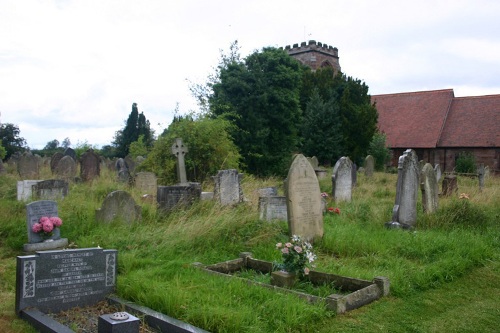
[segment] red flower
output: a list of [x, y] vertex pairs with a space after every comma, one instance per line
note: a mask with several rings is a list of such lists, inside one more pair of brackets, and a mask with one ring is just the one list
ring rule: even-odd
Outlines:
[[340, 214], [340, 209], [338, 208], [329, 207], [328, 210], [328, 212], [333, 213]]

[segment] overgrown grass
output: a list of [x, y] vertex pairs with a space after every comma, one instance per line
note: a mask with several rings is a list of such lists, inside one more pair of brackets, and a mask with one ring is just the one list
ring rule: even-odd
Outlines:
[[[213, 332], [247, 332], [422, 331], [431, 331], [440, 327], [447, 331], [466, 331], [469, 324], [461, 323], [454, 312], [437, 311], [432, 302], [438, 302], [440, 306], [461, 311], [475, 320], [476, 331], [487, 331], [494, 324], [500, 325], [498, 307], [492, 308], [488, 297], [500, 297], [498, 288], [500, 248], [500, 179], [489, 178], [482, 193], [478, 188], [477, 179], [459, 178], [459, 192], [451, 198], [440, 198], [440, 209], [432, 215], [425, 215], [420, 208], [416, 231], [386, 230], [383, 225], [390, 220], [395, 194], [396, 175], [379, 173], [369, 180], [360, 174], [350, 203], [327, 202], [329, 207], [338, 207], [342, 213], [325, 215], [324, 238], [313, 245], [318, 257], [317, 270], [370, 280], [377, 276], [386, 276], [390, 279], [392, 296], [343, 316], [336, 316], [320, 304], [312, 305], [293, 296], [247, 284], [237, 279], [229, 279], [208, 274], [193, 267], [194, 262], [209, 264], [236, 258], [240, 252], [249, 251], [257, 258], [270, 261], [280, 260], [280, 255], [274, 244], [288, 239], [286, 222], [270, 223], [258, 220], [258, 188], [277, 185], [282, 195], [282, 180], [272, 179], [261, 180], [245, 175], [243, 183], [246, 203], [233, 207], [221, 207], [213, 202], [198, 202], [188, 209], [178, 210], [167, 215], [160, 215], [153, 204], [141, 201], [141, 193], [115, 180], [108, 170], [102, 170], [102, 177], [89, 184], [70, 184], [70, 196], [58, 202], [59, 214], [64, 222], [61, 232], [75, 246], [113, 248], [119, 250], [118, 295]], [[3, 218], [0, 227], [0, 296], [6, 300], [0, 308], [0, 318], [11, 332], [29, 332], [28, 326], [14, 318], [15, 256], [20, 254], [26, 241], [25, 204], [16, 201], [16, 176], [0, 176], [0, 213]], [[130, 225], [118, 221], [108, 224], [95, 223], [95, 211], [108, 193], [119, 189], [128, 190], [143, 209], [143, 221]], [[473, 306], [466, 306], [455, 296], [447, 296], [456, 290], [450, 287], [469, 289], [476, 287], [473, 276], [492, 286], [481, 285], [481, 299], [476, 300], [466, 289], [462, 292], [485, 313], [478, 316]], [[441, 321], [451, 320], [454, 327], [438, 326], [438, 318], [427, 325], [417, 325], [421, 316], [432, 316], [437, 312]], [[321, 190], [330, 193], [332, 180], [328, 177], [320, 181]], [[470, 200], [457, 199], [461, 192], [468, 193]], [[407, 309], [404, 315], [393, 309]], [[44, 179], [50, 179], [50, 174], [45, 170]], [[426, 298], [433, 304], [421, 304]]]

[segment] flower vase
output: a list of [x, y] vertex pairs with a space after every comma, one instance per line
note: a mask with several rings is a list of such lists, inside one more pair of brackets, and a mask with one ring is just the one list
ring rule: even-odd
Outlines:
[[274, 271], [272, 272], [271, 273], [271, 285], [284, 288], [292, 288], [295, 283], [297, 279], [297, 275], [294, 273], [292, 273], [284, 271]]

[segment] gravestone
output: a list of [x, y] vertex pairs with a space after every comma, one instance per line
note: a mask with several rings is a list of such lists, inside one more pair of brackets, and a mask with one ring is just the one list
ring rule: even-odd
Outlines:
[[157, 192], [157, 180], [156, 175], [152, 172], [140, 172], [135, 175], [134, 181], [135, 183], [135, 187], [140, 190], [141, 194], [148, 194], [156, 196]]
[[127, 155], [124, 159], [126, 163], [127, 167], [128, 170], [130, 174], [134, 174], [136, 166], [136, 162], [135, 161], [131, 155]]
[[485, 166], [485, 179], [489, 178], [490, 176], [490, 170], [489, 166]]
[[275, 196], [261, 196], [259, 199], [259, 219], [267, 221], [278, 220], [282, 220], [287, 221], [287, 207], [286, 203], [287, 201], [285, 196], [279, 196], [273, 195]]
[[60, 160], [56, 166], [54, 172], [59, 178], [67, 180], [74, 180], [75, 177], [77, 173], [77, 165], [75, 160], [70, 156], [65, 156], [60, 159]]
[[68, 156], [71, 157], [76, 163], [76, 156], [77, 158], [75, 150], [69, 147], [67, 148], [66, 148], [64, 152], [64, 156]]
[[336, 202], [340, 202], [345, 201], [350, 202], [352, 197], [353, 177], [353, 164], [348, 157], [341, 157], [337, 162], [334, 167], [332, 175], [332, 192], [333, 198]]
[[261, 188], [257, 190], [259, 197], [277, 196], [278, 195], [278, 191], [277, 187], [264, 187], [266, 188]]
[[142, 208], [136, 204], [136, 202], [128, 192], [119, 190], [109, 193], [104, 200], [101, 208], [96, 210], [96, 220], [99, 222], [111, 222], [116, 219], [126, 222], [128, 224], [142, 219]]
[[80, 165], [80, 176], [83, 181], [91, 181], [95, 178], [100, 176], [100, 160], [99, 155], [94, 152], [93, 149], [89, 149], [81, 156]]
[[443, 180], [442, 185], [442, 195], [445, 196], [449, 196], [457, 192], [458, 190], [457, 177], [454, 175], [446, 175]]
[[314, 156], [310, 158], [307, 158], [314, 170], [318, 169], [319, 167], [319, 162], [316, 156]]
[[308, 241], [312, 241], [316, 238], [322, 238], [324, 230], [323, 227], [323, 215], [321, 209], [321, 194], [318, 180], [312, 166], [302, 154], [298, 154], [294, 158], [289, 170], [285, 186], [287, 209], [288, 225], [290, 235], [298, 235]]
[[420, 168], [417, 155], [414, 150], [408, 149], [399, 157], [398, 166], [398, 174], [395, 204], [393, 208], [392, 222], [385, 223], [388, 228], [400, 228], [409, 229], [415, 226], [417, 216], [417, 212], [416, 208], [417, 204], [418, 194]]
[[37, 179], [39, 176], [39, 165], [38, 158], [30, 152], [25, 152], [19, 159], [17, 165], [18, 173], [22, 179]]
[[50, 180], [46, 180], [38, 182], [32, 186], [32, 193], [35, 198], [39, 200], [52, 200], [61, 199], [67, 196], [68, 194], [69, 187], [67, 182], [63, 180], [57, 179], [52, 179]]
[[176, 208], [185, 207], [189, 206], [196, 200], [200, 198], [201, 194], [201, 185], [198, 183], [192, 183], [187, 185], [165, 186], [157, 186], [157, 196], [158, 210], [164, 213], [166, 213]]
[[55, 173], [56, 171], [57, 166], [59, 162], [64, 156], [64, 154], [60, 152], [56, 152], [51, 158], [50, 163], [50, 168], [52, 173]]
[[243, 175], [239, 173], [236, 169], [231, 169], [227, 170], [219, 170], [217, 175], [213, 177], [215, 186], [214, 187], [214, 196], [217, 201], [223, 206], [228, 205], [234, 205], [243, 202], [243, 194], [241, 186], [241, 179]]
[[484, 187], [485, 173], [485, 168], [484, 164], [481, 163], [478, 168], [477, 170], [479, 186], [479, 190], [482, 191]]
[[127, 183], [130, 182], [131, 177], [130, 173], [128, 169], [120, 169], [122, 170], [118, 171], [118, 181], [123, 183]]
[[422, 179], [421, 185], [422, 199], [422, 203], [424, 212], [429, 213], [434, 213], [438, 208], [438, 194], [439, 190], [438, 185], [436, 174], [430, 163], [426, 163], [423, 168], [421, 173]]
[[33, 185], [34, 185], [41, 181], [42, 180], [23, 180], [17, 182], [17, 200], [20, 201], [27, 201], [32, 200], [33, 196]]
[[175, 141], [172, 146], [171, 149], [172, 154], [176, 156], [177, 160], [177, 173], [179, 184], [179, 185], [183, 185], [187, 184], [187, 179], [185, 165], [185, 159], [184, 155], [188, 152], [188, 146], [184, 145], [181, 138], [176, 138]]
[[374, 158], [372, 155], [368, 155], [365, 159], [364, 168], [364, 172], [366, 177], [372, 177], [374, 172], [374, 167], [375, 163]]
[[434, 169], [436, 177], [436, 182], [437, 180], [438, 184], [442, 176], [442, 172], [441, 169], [440, 164], [435, 164]]
[[17, 314], [27, 308], [35, 308], [45, 313], [57, 313], [71, 308], [89, 306], [104, 300], [107, 295], [115, 291], [117, 271], [117, 250], [105, 250], [101, 248], [88, 248], [86, 249], [67, 249], [59, 251], [41, 251], [33, 255], [17, 256], [16, 283], [16, 299], [15, 310]]

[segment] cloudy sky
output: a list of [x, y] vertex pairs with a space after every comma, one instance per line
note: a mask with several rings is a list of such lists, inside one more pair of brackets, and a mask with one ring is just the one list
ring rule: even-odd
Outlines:
[[369, 86], [371, 95], [402, 92], [453, 88], [456, 96], [500, 94], [500, 0], [445, 1], [355, 0], [306, 1], [288, 0], [181, 0], [0, 0], [0, 122], [17, 124], [31, 148], [41, 149], [51, 140], [69, 138], [73, 146], [85, 142], [99, 146], [110, 144], [116, 131], [123, 128], [134, 101], [158, 133], [170, 124], [177, 102], [181, 114], [197, 108], [189, 89], [189, 82], [203, 83], [217, 64], [221, 50], [227, 50], [232, 41], [238, 40], [243, 57], [266, 46], [284, 46], [312, 39], [338, 48], [342, 71], [348, 75], [361, 79]]

